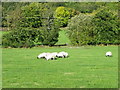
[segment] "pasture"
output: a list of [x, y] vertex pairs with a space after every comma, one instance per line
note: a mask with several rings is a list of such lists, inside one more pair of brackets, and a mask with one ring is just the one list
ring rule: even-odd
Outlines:
[[[15, 49], [8, 48], [6, 49], [4, 48], [2, 52], [3, 60], [3, 88], [117, 88], [118, 86], [118, 51], [117, 53], [118, 47], [116, 46], [98, 46], [94, 47], [92, 46], [89, 46], [85, 47], [37, 47], [30, 49], [24, 49], [26, 48], [20, 49], [21, 48]], [[61, 51], [65, 51], [69, 53], [70, 57], [68, 58], [60, 58], [56, 60], [51, 60], [47, 61], [43, 59], [37, 59], [37, 55], [40, 53], [45, 52], [55, 52], [53, 51], [57, 52]], [[105, 57], [105, 52], [110, 50], [113, 54], [113, 57]]]
[[[90, 46], [78, 47], [65, 46], [61, 47], [35, 47], [30, 49], [24, 48], [3, 48], [2, 51], [2, 61], [3, 65], [2, 66], [3, 70], [2, 75], [3, 82], [2, 84], [3, 88], [117, 88], [118, 86], [118, 47], [116, 46]], [[70, 57], [66, 58], [59, 58], [56, 60], [51, 60], [47, 61], [44, 59], [37, 59], [37, 55], [43, 52], [61, 52], [59, 51], [64, 51], [68, 52]], [[68, 38], [65, 36], [65, 32], [61, 31], [57, 45], [66, 43], [70, 43]], [[105, 53], [110, 50], [113, 54], [113, 57], [105, 57]], [[5, 33], [7, 32], [2, 32]]]

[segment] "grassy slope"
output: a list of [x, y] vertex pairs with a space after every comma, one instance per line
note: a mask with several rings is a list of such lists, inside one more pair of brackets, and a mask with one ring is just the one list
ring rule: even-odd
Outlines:
[[[89, 47], [69, 48], [56, 48], [58, 47], [43, 48], [37, 47], [39, 48], [25, 49], [3, 49], [3, 88], [13, 87], [16, 88], [43, 88], [54, 88], [52, 87], [59, 88], [69, 88], [104, 88], [117, 88], [118, 74], [117, 75], [118, 70], [117, 65], [118, 60], [117, 51], [118, 48], [116, 46], [112, 46], [104, 47], [96, 46], [98, 47]], [[38, 59], [36, 58], [39, 53], [46, 52], [51, 52], [55, 51], [67, 51], [71, 57], [63, 59], [61, 58], [57, 60], [47, 61], [42, 59]], [[113, 57], [106, 57], [104, 56], [105, 52], [109, 50], [113, 52]]]
[[70, 44], [70, 41], [66, 34], [66, 29], [65, 28], [61, 28], [61, 31], [59, 33], [59, 40], [56, 44], [56, 45], [65, 44]]

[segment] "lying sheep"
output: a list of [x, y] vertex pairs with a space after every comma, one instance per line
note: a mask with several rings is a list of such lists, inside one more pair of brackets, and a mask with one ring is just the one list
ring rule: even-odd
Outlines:
[[108, 51], [110, 52], [106, 52], [105, 56], [107, 57], [107, 56], [111, 57], [112, 56], [112, 52]]
[[60, 58], [64, 58], [64, 55], [62, 53], [58, 53], [57, 56], [58, 57]]
[[47, 53], [45, 57], [46, 60], [52, 60], [56, 59], [56, 54], [54, 53]]
[[63, 51], [61, 53], [60, 51], [57, 55], [57, 57], [59, 57], [63, 58], [64, 56], [64, 58], [67, 57], [68, 57], [68, 53]]
[[37, 56], [37, 58], [45, 58], [47, 60], [55, 60], [57, 57], [62, 58], [68, 57], [68, 53], [66, 52], [62, 52], [64, 51], [57, 53], [58, 52], [48, 53], [42, 53]]
[[68, 57], [68, 53], [63, 51], [59, 53], [63, 54], [64, 57]]
[[38, 55], [37, 58], [45, 58], [45, 57], [47, 53], [42, 53]]

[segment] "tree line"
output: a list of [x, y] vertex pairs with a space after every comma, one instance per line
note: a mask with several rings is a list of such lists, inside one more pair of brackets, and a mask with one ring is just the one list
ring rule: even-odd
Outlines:
[[120, 23], [119, 25], [118, 10], [118, 3], [112, 2], [113, 3], [97, 2], [69, 2], [28, 2], [2, 2], [2, 26], [3, 28], [8, 27], [10, 28], [10, 33], [3, 35], [3, 39], [2, 43], [3, 47], [32, 47], [36, 45], [36, 44], [53, 46], [57, 43], [59, 35], [60, 28], [62, 27], [66, 27], [69, 29], [65, 31], [68, 32], [66, 33], [69, 38], [71, 42], [71, 45], [94, 45], [105, 44], [103, 45], [112, 44], [118, 44], [120, 43], [118, 34], [120, 30], [119, 27]]

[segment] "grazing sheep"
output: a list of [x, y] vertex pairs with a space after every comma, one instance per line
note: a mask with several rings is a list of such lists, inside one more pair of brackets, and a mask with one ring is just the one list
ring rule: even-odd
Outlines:
[[56, 59], [56, 55], [52, 53], [47, 53], [46, 57], [45, 55], [46, 60], [52, 60]]
[[58, 53], [57, 52], [54, 52], [50, 54], [54, 55], [56, 58]]
[[112, 52], [108, 51], [110, 52], [106, 52], [105, 56], [108, 57], [106, 56], [111, 57], [112, 56]]
[[42, 53], [38, 55], [37, 58], [45, 58], [45, 57], [47, 53]]
[[58, 53], [57, 56], [59, 58], [64, 58], [64, 55], [62, 53]]
[[48, 53], [42, 53], [37, 56], [37, 58], [45, 58], [47, 60], [55, 60], [57, 57], [62, 58], [68, 57], [68, 53], [66, 52], [62, 52], [64, 51], [57, 53], [58, 52]]
[[68, 57], [68, 53], [63, 51], [58, 53], [61, 55], [63, 56], [61, 57], [65, 57], [63, 58]]

